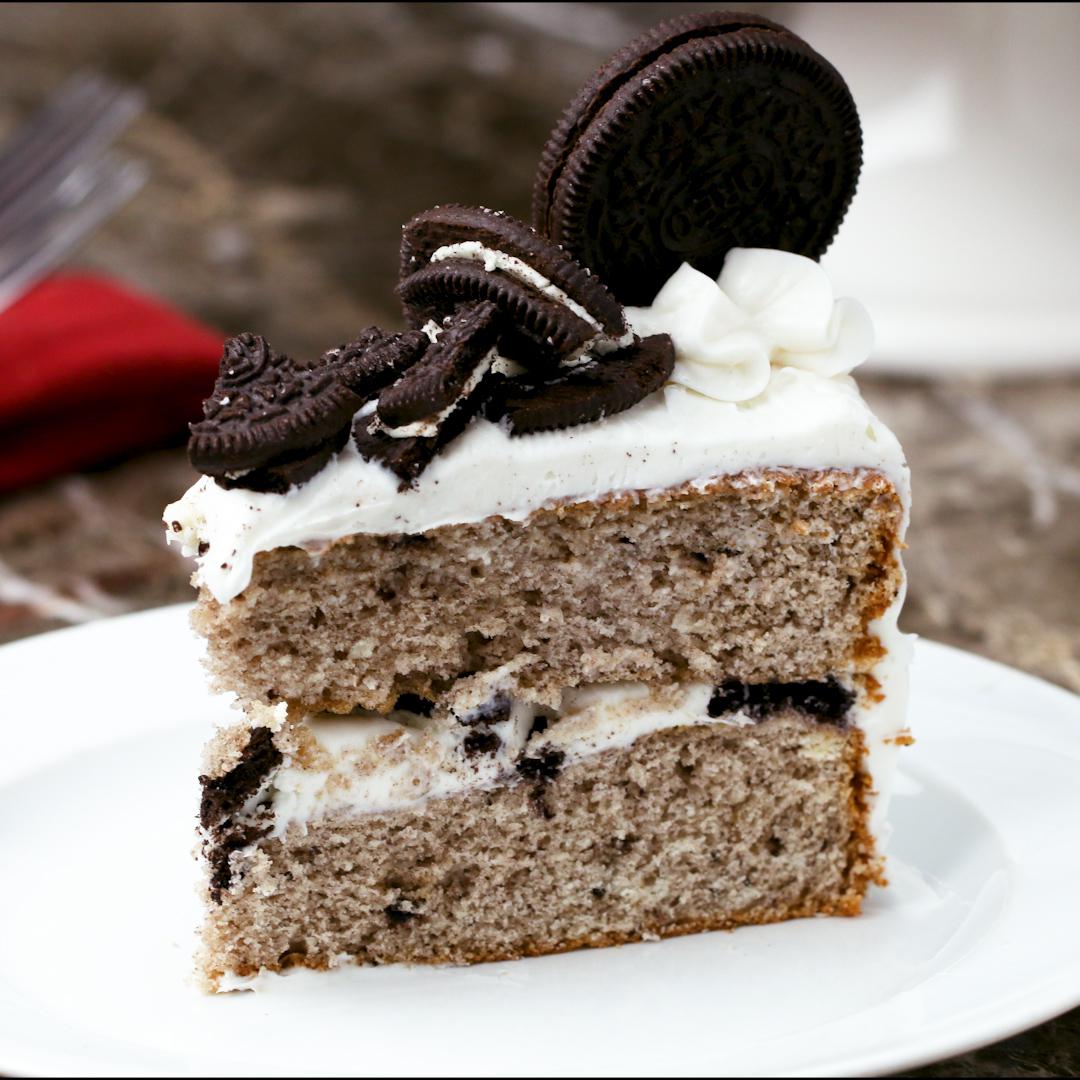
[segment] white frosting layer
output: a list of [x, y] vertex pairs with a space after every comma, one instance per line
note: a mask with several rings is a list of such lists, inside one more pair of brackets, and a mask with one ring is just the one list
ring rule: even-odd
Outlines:
[[871, 672], [879, 685], [880, 701], [860, 704], [852, 721], [863, 730], [867, 754], [863, 766], [873, 781], [868, 828], [877, 841], [879, 853], [883, 852], [889, 837], [889, 826], [886, 818], [897, 766], [896, 756], [902, 744], [896, 740], [907, 734], [907, 708], [909, 692], [909, 675], [915, 637], [901, 632], [898, 627], [898, 619], [906, 594], [906, 576], [895, 599], [881, 618], [871, 623], [867, 629], [878, 638], [886, 653]]
[[847, 374], [868, 358], [873, 346], [873, 328], [866, 310], [854, 300], [835, 300], [828, 276], [818, 263], [804, 256], [768, 249], [732, 249], [717, 282], [685, 263], [666, 283], [650, 307], [627, 309], [628, 321], [639, 335], [670, 333], [678, 355], [672, 382], [720, 401], [747, 401], [766, 392], [775, 367], [795, 367], [825, 377]]
[[509, 719], [490, 727], [501, 739], [497, 753], [465, 754], [461, 742], [469, 730], [460, 724], [392, 714], [403, 722], [375, 717], [317, 718], [306, 722], [329, 757], [326, 769], [305, 768], [288, 759], [272, 776], [268, 786], [254, 802], [270, 799], [273, 836], [282, 836], [293, 825], [305, 831], [310, 822], [331, 812], [372, 813], [412, 808], [425, 801], [517, 781], [516, 765], [528, 740], [527, 757], [538, 757], [546, 751], [561, 750], [565, 766], [605, 750], [624, 747], [645, 734], [677, 726], [754, 722], [739, 713], [711, 719], [706, 710], [713, 688], [705, 684], [651, 688], [638, 684], [611, 684], [567, 692], [561, 717], [545, 732], [528, 739], [534, 711], [530, 706], [516, 705]]

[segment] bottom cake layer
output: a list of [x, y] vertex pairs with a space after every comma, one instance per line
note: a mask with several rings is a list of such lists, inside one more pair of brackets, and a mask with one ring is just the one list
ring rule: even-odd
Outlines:
[[204, 780], [204, 822], [219, 812], [218, 797], [247, 803], [207, 837], [210, 884], [200, 967], [210, 989], [242, 987], [245, 977], [297, 965], [324, 969], [346, 963], [473, 962], [496, 960], [821, 914], [856, 915], [869, 882], [880, 879], [880, 866], [866, 824], [870, 782], [863, 772], [863, 733], [842, 721], [818, 722], [801, 710], [785, 706], [761, 719], [669, 727], [578, 759], [539, 758], [496, 785], [468, 788], [389, 811], [356, 813], [340, 806], [283, 828], [234, 824], [268, 806], [263, 777], [283, 761], [266, 728], [234, 754], [227, 786]]

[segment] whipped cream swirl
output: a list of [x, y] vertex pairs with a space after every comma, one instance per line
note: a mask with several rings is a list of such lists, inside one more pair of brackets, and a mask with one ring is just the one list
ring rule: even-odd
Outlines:
[[728, 254], [718, 281], [684, 263], [667, 282], [649, 307], [627, 308], [627, 318], [634, 331], [641, 336], [666, 332], [673, 337], [677, 357], [671, 383], [719, 401], [740, 402], [756, 398], [767, 390], [774, 367], [794, 367], [826, 377], [846, 375], [869, 356], [875, 338], [868, 313], [858, 302], [848, 299], [835, 300], [829, 279], [819, 264], [806, 257], [778, 250], [735, 248]]

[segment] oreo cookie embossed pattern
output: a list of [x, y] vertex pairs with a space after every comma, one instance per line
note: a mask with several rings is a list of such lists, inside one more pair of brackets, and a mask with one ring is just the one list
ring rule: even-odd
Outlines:
[[326, 364], [306, 365], [274, 352], [261, 336], [245, 333], [226, 342], [218, 379], [211, 397], [204, 404], [204, 419], [190, 427], [189, 456], [193, 465], [225, 487], [239, 486], [262, 491], [281, 492], [312, 477], [345, 442], [348, 423], [361, 401], [337, 376], [333, 368]]
[[853, 196], [861, 164], [861, 135], [856, 109], [845, 82], [832, 66], [797, 36], [762, 17], [737, 12], [690, 15], [660, 26], [623, 49], [593, 77], [569, 106], [545, 147], [534, 192], [533, 224], [601, 276], [624, 304], [645, 305], [684, 260], [714, 278], [731, 247], [777, 248], [819, 258], [831, 242]]

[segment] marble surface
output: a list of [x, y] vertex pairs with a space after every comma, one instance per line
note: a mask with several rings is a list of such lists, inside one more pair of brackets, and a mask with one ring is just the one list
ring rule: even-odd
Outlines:
[[[659, 4], [123, 5], [31, 5], [13, 4], [0, 10], [0, 132], [77, 67], [96, 68], [146, 87], [150, 107], [123, 139], [125, 149], [151, 164], [152, 178], [142, 194], [80, 250], [78, 262], [120, 275], [182, 306], [228, 333], [257, 328], [281, 348], [314, 355], [371, 322], [398, 323], [393, 294], [399, 224], [414, 212], [438, 201], [473, 201], [525, 215], [536, 155], [561, 106], [600, 59], [655, 18]], [[911, 582], [905, 629], [1009, 663], [1080, 693], [1080, 376], [997, 382], [863, 378], [864, 391], [907, 448], [916, 490], [907, 564]], [[159, 511], [194, 479], [181, 449], [175, 447], [0, 499], [0, 640], [190, 597], [188, 565], [163, 544]], [[1056, 1076], [1080, 1073], [1079, 1010], [1021, 1036], [914, 1073], [923, 1076]], [[783, 19], [786, 5], [757, 5]]]

